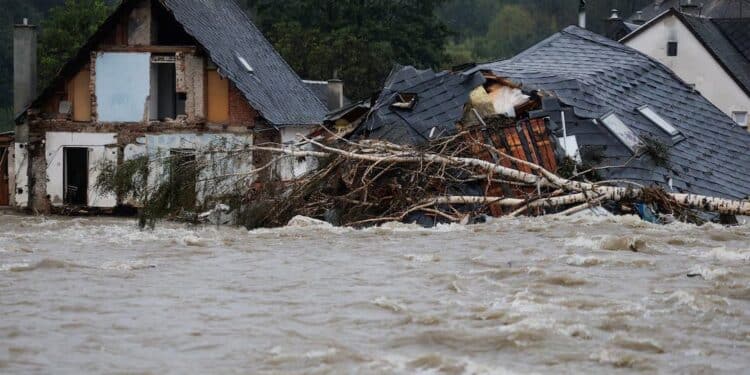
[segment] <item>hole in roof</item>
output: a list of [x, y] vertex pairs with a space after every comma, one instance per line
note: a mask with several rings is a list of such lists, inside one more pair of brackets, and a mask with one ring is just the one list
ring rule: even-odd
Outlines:
[[681, 134], [673, 125], [658, 114], [648, 105], [643, 106], [638, 108], [638, 112], [648, 119], [654, 124], [669, 135], [675, 137]]
[[236, 57], [238, 61], [243, 67], [247, 72], [252, 73], [254, 72], [254, 70], [245, 58], [244, 58], [238, 54], [237, 53]]
[[396, 98], [395, 102], [391, 106], [395, 108], [402, 109], [406, 109], [410, 110], [414, 108], [416, 104], [418, 98], [417, 94], [413, 93], [399, 93]]

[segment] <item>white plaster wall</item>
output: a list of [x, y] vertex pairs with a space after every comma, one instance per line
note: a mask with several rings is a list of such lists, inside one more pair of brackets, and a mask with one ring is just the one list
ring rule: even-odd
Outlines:
[[[733, 111], [750, 111], [750, 98], [704, 47], [700, 42], [676, 16], [668, 16], [657, 23], [653, 24], [625, 43], [627, 45], [654, 58], [671, 69], [682, 79], [690, 84], [694, 84], [697, 90], [718, 108], [731, 117]], [[678, 54], [673, 57], [667, 56], [667, 41], [678, 41]]]
[[[253, 145], [253, 135], [222, 134], [185, 134], [169, 134], [147, 135], [145, 140], [147, 153], [152, 161], [169, 156], [172, 149], [185, 149], [196, 150], [200, 158], [197, 162], [209, 166], [200, 170], [196, 189], [198, 204], [204, 204], [206, 200], [236, 188], [240, 185], [246, 186], [254, 181], [248, 173], [253, 169], [252, 152], [242, 152], [235, 155], [228, 155], [233, 150], [240, 150], [246, 146]], [[155, 162], [150, 164], [149, 185], [154, 186], [159, 182], [169, 177], [163, 163]], [[210, 153], [205, 152], [209, 150], [214, 150]]]
[[60, 132], [46, 132], [45, 149], [47, 165], [47, 192], [53, 206], [62, 206], [64, 202], [64, 147], [87, 147], [89, 151], [88, 200], [88, 207], [111, 208], [117, 205], [116, 197], [112, 194], [101, 195], [94, 187], [100, 172], [100, 165], [105, 162], [117, 162], [117, 147], [105, 147], [116, 144], [116, 133], [82, 133]]
[[[288, 156], [280, 159], [277, 164], [276, 170], [282, 181], [287, 181], [302, 177], [318, 167], [319, 164], [317, 159], [313, 157], [298, 158], [296, 157]], [[297, 136], [309, 134], [312, 128], [308, 126], [288, 126], [280, 129], [282, 143], [286, 148], [302, 140]], [[305, 146], [304, 149], [312, 149], [311, 146]]]
[[7, 153], [8, 181], [9, 195], [9, 204], [13, 207], [15, 200], [15, 172], [14, 145], [15, 144], [11, 143], [8, 148]]
[[28, 183], [28, 165], [29, 160], [28, 155], [27, 143], [21, 143], [15, 142], [14, 147], [13, 176], [15, 183], [10, 185], [16, 189], [14, 189], [15, 193], [12, 201], [15, 207], [22, 208], [28, 207], [29, 192]]

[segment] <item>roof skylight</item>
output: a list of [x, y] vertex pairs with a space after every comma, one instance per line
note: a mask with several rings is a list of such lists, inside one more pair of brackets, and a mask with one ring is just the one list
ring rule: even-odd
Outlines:
[[636, 150], [641, 142], [639, 137], [617, 117], [614, 113], [610, 113], [601, 118], [601, 121], [609, 131], [613, 133], [631, 152], [635, 153]]
[[673, 137], [679, 135], [680, 131], [676, 129], [673, 125], [666, 120], [655, 112], [650, 106], [645, 105], [637, 109], [641, 114], [668, 134]]

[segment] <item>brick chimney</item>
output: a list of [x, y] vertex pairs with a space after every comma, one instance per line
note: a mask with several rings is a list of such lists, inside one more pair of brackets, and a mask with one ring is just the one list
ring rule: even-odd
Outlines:
[[13, 44], [14, 78], [14, 113], [19, 114], [34, 100], [37, 93], [37, 27], [29, 24], [28, 19], [24, 18], [22, 23], [14, 26]]
[[344, 105], [344, 82], [339, 79], [335, 78], [328, 81], [327, 88], [327, 107], [331, 110], [341, 109]]

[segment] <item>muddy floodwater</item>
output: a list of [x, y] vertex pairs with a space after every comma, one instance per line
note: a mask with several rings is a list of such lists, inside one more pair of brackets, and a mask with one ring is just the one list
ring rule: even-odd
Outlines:
[[0, 214], [0, 374], [78, 374], [82, 373], [189, 374], [383, 374], [627, 373], [746, 373], [750, 367], [750, 225], [736, 227], [646, 224], [633, 217], [506, 219], [475, 226], [445, 226], [430, 230], [398, 223], [367, 230], [340, 229], [300, 219], [283, 229], [249, 231], [235, 228], [197, 227], [166, 223], [151, 231], [139, 231], [132, 220], [101, 218], [40, 218]]

